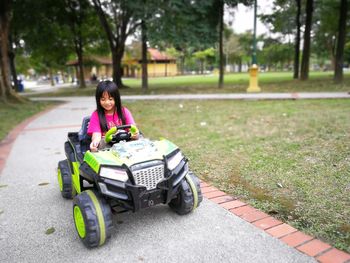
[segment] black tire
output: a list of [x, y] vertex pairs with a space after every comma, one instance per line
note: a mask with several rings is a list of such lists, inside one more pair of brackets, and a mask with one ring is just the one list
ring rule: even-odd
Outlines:
[[73, 198], [75, 194], [75, 190], [73, 189], [72, 180], [72, 175], [69, 167], [68, 160], [63, 160], [58, 163], [58, 168], [57, 173], [60, 190], [62, 196], [67, 199], [71, 199]]
[[[201, 192], [198, 178], [191, 172], [189, 172], [189, 174], [180, 182], [179, 191], [176, 197], [170, 201], [169, 206], [170, 208], [180, 215], [184, 215], [189, 213], [194, 209], [199, 206], [199, 205], [203, 198]], [[197, 192], [197, 205], [198, 206], [194, 207], [195, 203], [195, 200], [194, 195], [192, 191], [191, 186], [188, 180], [191, 180], [195, 187]], [[189, 175], [190, 179], [186, 178]]]
[[102, 198], [99, 194], [95, 192], [90, 190], [86, 190], [76, 196], [73, 200], [73, 217], [76, 229], [79, 237], [82, 241], [86, 247], [91, 248], [103, 245], [111, 236], [111, 232], [113, 228], [111, 207], [110, 207], [104, 198]]

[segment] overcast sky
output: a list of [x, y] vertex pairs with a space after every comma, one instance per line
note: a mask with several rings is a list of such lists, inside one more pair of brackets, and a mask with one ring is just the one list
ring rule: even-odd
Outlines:
[[[248, 8], [239, 3], [238, 8], [234, 9], [233, 16], [229, 12], [225, 12], [225, 21], [233, 20], [232, 27], [236, 33], [242, 33], [248, 30], [253, 30], [254, 22], [254, 8]], [[258, 10], [257, 8], [257, 13], [260, 14], [264, 13], [265, 14], [271, 13], [273, 0], [257, 0]], [[263, 34], [268, 32], [268, 29], [257, 19], [257, 35]]]

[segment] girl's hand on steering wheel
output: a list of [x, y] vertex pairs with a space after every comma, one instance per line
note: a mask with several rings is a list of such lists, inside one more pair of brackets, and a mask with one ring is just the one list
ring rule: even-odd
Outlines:
[[95, 141], [92, 141], [90, 145], [90, 148], [91, 152], [97, 152], [98, 150], [99, 142]]
[[135, 132], [137, 133], [129, 133], [131, 134], [130, 138], [133, 140], [135, 140], [139, 139], [139, 132]]

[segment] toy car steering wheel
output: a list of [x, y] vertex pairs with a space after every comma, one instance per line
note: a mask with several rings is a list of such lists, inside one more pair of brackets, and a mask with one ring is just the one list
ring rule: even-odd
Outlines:
[[[116, 126], [111, 128], [105, 135], [105, 142], [107, 143], [114, 142], [112, 143], [117, 143], [123, 140], [127, 140], [126, 141], [130, 140], [131, 136], [138, 133], [139, 132], [137, 127], [134, 125], [124, 125], [120, 126]], [[129, 129], [129, 132], [128, 132], [123, 129]]]

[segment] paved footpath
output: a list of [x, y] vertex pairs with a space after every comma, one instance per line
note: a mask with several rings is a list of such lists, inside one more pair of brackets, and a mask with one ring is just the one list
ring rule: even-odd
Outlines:
[[[155, 207], [136, 213], [126, 213], [113, 216], [114, 228], [111, 239], [102, 247], [90, 250], [86, 249], [76, 234], [72, 214], [72, 201], [63, 199], [60, 194], [56, 176], [57, 161], [64, 159], [63, 145], [68, 131], [78, 131], [83, 116], [90, 114], [94, 108], [94, 98], [70, 98], [70, 102], [61, 105], [34, 118], [26, 125], [18, 126], [0, 146], [0, 183], [0, 262], [241, 262], [316, 262], [315, 256], [323, 256], [322, 262], [344, 262], [350, 258], [318, 240], [307, 236], [237, 200], [235, 200], [203, 182], [202, 186], [205, 197], [199, 208], [187, 216], [180, 216], [174, 213], [165, 205]], [[56, 230], [50, 234], [45, 233], [50, 228]]]

